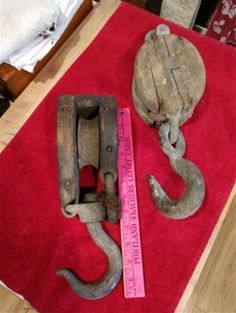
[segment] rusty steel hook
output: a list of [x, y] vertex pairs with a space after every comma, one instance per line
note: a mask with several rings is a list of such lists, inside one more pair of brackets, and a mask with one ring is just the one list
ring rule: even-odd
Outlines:
[[[94, 242], [101, 248], [108, 258], [108, 270], [104, 277], [98, 281], [93, 283], [88, 283], [81, 280], [69, 269], [61, 269], [57, 273], [65, 278], [73, 290], [79, 295], [84, 298], [92, 300], [98, 299], [105, 296], [111, 292], [119, 281], [122, 273], [122, 266], [121, 253], [117, 245], [102, 228], [102, 221], [107, 220], [112, 223], [116, 223], [120, 215], [120, 206], [119, 199], [115, 191], [115, 184], [117, 177], [117, 111], [115, 98], [110, 96], [88, 96], [64, 96], [60, 98], [58, 107], [57, 124], [57, 136], [61, 205], [63, 214], [67, 217], [79, 216], [81, 222], [86, 224], [89, 233]], [[104, 183], [104, 190], [99, 194], [89, 189], [81, 190], [79, 179], [79, 170], [88, 165], [90, 165], [99, 172], [101, 178]]]
[[168, 217], [175, 219], [184, 219], [194, 214], [200, 207], [204, 198], [205, 192], [205, 185], [203, 177], [199, 169], [190, 161], [182, 158], [185, 150], [185, 144], [184, 137], [180, 131], [179, 134], [175, 149], [169, 140], [170, 128], [170, 122], [161, 123], [159, 130], [159, 139], [161, 147], [164, 152], [168, 157], [171, 165], [173, 169], [178, 175], [182, 177], [185, 183], [185, 191], [183, 197], [179, 200], [173, 200], [167, 195], [158, 182], [152, 175], [148, 176], [148, 180], [151, 188], [152, 196], [157, 207], [160, 211], [162, 213]]
[[120, 251], [115, 243], [106, 233], [103, 229], [101, 223], [97, 222], [98, 223], [86, 223], [90, 235], [94, 241], [104, 252], [108, 258], [108, 270], [105, 276], [100, 280], [94, 283], [88, 283], [84, 282], [77, 277], [71, 270], [65, 269], [59, 270], [56, 274], [63, 276], [67, 281], [72, 289], [80, 296], [84, 298], [93, 300], [98, 299], [107, 295], [112, 291], [119, 281], [122, 273], [122, 261]]

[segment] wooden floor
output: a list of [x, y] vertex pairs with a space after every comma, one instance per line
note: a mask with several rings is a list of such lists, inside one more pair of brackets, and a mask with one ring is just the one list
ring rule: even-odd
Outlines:
[[[175, 313], [236, 313], [236, 184], [221, 215], [210, 239], [183, 295], [177, 308]], [[77, 58], [87, 47], [119, 5], [119, 0], [101, 0], [85, 21], [53, 58], [37, 77], [26, 89], [7, 112], [3, 116], [0, 120], [0, 152], [4, 150], [5, 146], [9, 143], [28, 118], [37, 107], [44, 97]], [[0, 285], [0, 313], [37, 313], [29, 304], [14, 295], [4, 287]], [[60, 53], [67, 57], [61, 58]], [[32, 103], [32, 93], [35, 97]]]

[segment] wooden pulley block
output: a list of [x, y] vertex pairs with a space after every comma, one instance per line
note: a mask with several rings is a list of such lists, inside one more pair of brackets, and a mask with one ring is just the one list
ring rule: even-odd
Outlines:
[[206, 78], [204, 65], [201, 57], [194, 45], [187, 40], [177, 35], [170, 34], [168, 26], [163, 25], [159, 25], [156, 30], [151, 31], [146, 35], [144, 43], [139, 50], [135, 61], [133, 82], [132, 89], [134, 105], [141, 118], [149, 125], [159, 128], [158, 135], [160, 145], [163, 151], [168, 157], [171, 165], [176, 174], [183, 178], [185, 185], [185, 190], [182, 198], [177, 200], [172, 199], [168, 196], [154, 176], [149, 175], [148, 178], [153, 199], [159, 211], [169, 218], [178, 219], [186, 218], [194, 214], [200, 207], [203, 201], [205, 193], [205, 185], [203, 175], [196, 165], [190, 161], [183, 158], [185, 151], [185, 140], [183, 135], [179, 128], [191, 115], [205, 88]]
[[205, 68], [201, 57], [197, 49], [191, 42], [184, 38], [170, 33], [168, 27], [164, 25], [159, 25], [156, 30], [149, 32], [146, 36], [145, 41], [138, 52], [135, 61], [133, 83], [132, 90], [134, 103], [138, 113], [145, 122], [152, 126], [159, 126], [164, 121], [170, 121], [179, 125], [183, 124], [191, 115], [195, 107], [203, 93], [206, 82]]

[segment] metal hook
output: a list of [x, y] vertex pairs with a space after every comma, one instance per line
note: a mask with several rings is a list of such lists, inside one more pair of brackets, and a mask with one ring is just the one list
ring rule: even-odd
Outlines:
[[183, 197], [179, 200], [173, 200], [169, 198], [156, 179], [152, 175], [148, 176], [148, 180], [151, 188], [152, 196], [156, 205], [161, 212], [168, 217], [175, 219], [184, 219], [194, 214], [200, 207], [204, 198], [205, 192], [205, 185], [203, 177], [199, 169], [191, 162], [182, 158], [185, 150], [185, 142], [182, 133], [180, 132], [175, 149], [172, 145], [169, 139], [170, 129], [169, 121], [165, 123], [162, 123], [159, 129], [159, 139], [162, 149], [169, 159], [173, 169], [178, 175], [182, 177], [185, 183], [185, 191]]
[[[118, 217], [116, 213], [115, 209], [119, 204], [116, 197], [112, 197], [114, 190], [114, 178], [112, 174], [106, 174], [104, 180], [105, 186], [105, 190], [98, 203], [96, 201], [98, 196], [94, 193], [90, 193], [85, 196], [85, 201], [89, 201], [86, 203], [70, 204], [65, 207], [66, 213], [73, 216], [76, 214], [80, 216], [80, 221], [86, 224], [89, 234], [96, 244], [101, 248], [108, 258], [108, 270], [105, 276], [100, 280], [94, 283], [87, 283], [81, 280], [69, 269], [62, 269], [57, 272], [57, 274], [65, 277], [71, 288], [79, 295], [84, 298], [92, 300], [98, 299], [105, 296], [110, 293], [119, 282], [122, 272], [122, 260], [120, 250], [116, 244], [107, 234], [103, 229], [101, 222], [109, 216], [113, 218], [115, 222]], [[107, 208], [108, 203], [110, 207], [109, 212]]]
[[88, 283], [84, 282], [77, 277], [73, 272], [67, 269], [58, 270], [57, 274], [63, 276], [68, 282], [71, 288], [80, 296], [87, 299], [93, 300], [98, 299], [107, 295], [112, 291], [119, 281], [121, 276], [122, 270], [122, 261], [120, 251], [115, 243], [106, 233], [103, 229], [101, 223], [97, 222], [98, 223], [86, 223], [90, 235], [96, 244], [104, 251], [108, 258], [109, 266], [108, 270], [105, 276], [100, 280], [94, 283]]
[[[71, 288], [79, 295], [84, 298], [92, 300], [98, 299], [105, 296], [111, 292], [118, 283], [121, 276], [122, 270], [121, 252], [116, 244], [103, 229], [101, 222], [107, 220], [112, 223], [116, 223], [120, 216], [120, 204], [118, 195], [116, 194], [115, 185], [117, 177], [117, 126], [116, 122], [117, 116], [116, 102], [114, 97], [106, 96], [88, 96], [64, 96], [60, 98], [58, 107], [57, 128], [57, 136], [60, 190], [62, 212], [67, 217], [73, 217], [78, 214], [81, 222], [86, 224], [89, 234], [96, 244], [101, 248], [108, 258], [108, 271], [102, 279], [93, 283], [88, 283], [81, 280], [69, 269], [60, 269], [57, 274], [65, 277]], [[79, 170], [88, 165], [92, 166], [99, 173], [101, 178], [104, 183], [104, 189], [100, 194], [96, 194], [96, 189], [86, 188], [81, 188], [80, 183], [80, 175]]]

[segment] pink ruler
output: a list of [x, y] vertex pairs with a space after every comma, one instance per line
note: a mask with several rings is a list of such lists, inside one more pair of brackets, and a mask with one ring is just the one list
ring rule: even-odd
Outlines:
[[125, 298], [130, 298], [145, 297], [142, 256], [138, 210], [138, 206], [136, 192], [136, 187], [134, 163], [132, 134], [130, 112], [128, 108], [118, 110], [118, 131], [119, 145], [118, 154], [119, 192], [122, 205], [121, 212], [121, 233], [122, 245], [123, 267], [123, 274]]

